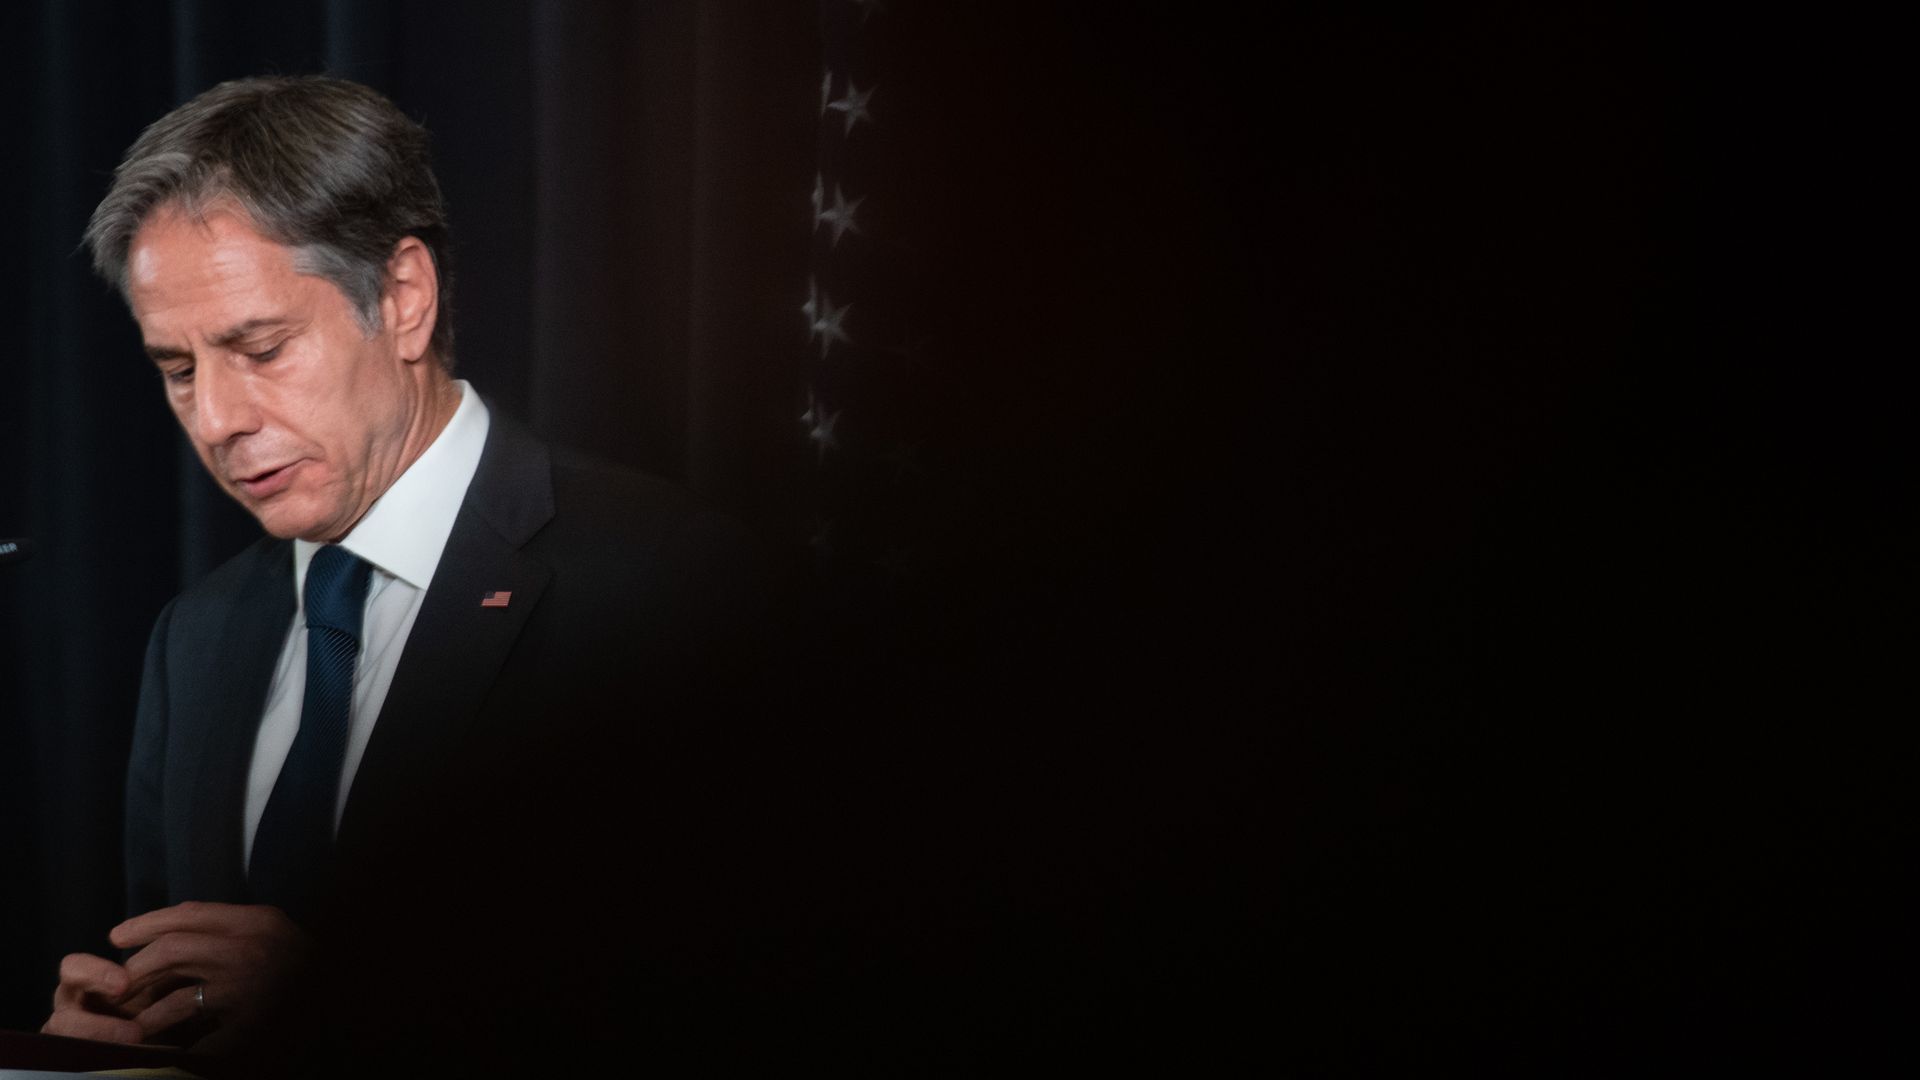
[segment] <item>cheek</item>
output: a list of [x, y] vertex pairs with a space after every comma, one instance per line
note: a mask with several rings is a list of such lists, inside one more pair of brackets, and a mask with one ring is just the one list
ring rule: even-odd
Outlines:
[[226, 487], [227, 483], [224, 477], [224, 471], [215, 455], [215, 449], [207, 446], [197, 440], [189, 439], [197, 457], [218, 486]]
[[170, 388], [167, 393], [168, 404], [180, 427], [190, 443], [204, 461], [209, 453], [194, 436], [196, 414], [190, 401], [177, 397]]
[[266, 426], [274, 430], [278, 439], [306, 453], [330, 458], [337, 450], [336, 434], [344, 422], [350, 422], [355, 410], [351, 406], [328, 395], [329, 388], [311, 379], [267, 388], [268, 394], [263, 397]]

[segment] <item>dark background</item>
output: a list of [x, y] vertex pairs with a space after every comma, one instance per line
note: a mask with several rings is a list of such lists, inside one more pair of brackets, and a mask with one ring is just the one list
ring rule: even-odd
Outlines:
[[[184, 449], [118, 298], [89, 277], [77, 238], [120, 153], [145, 123], [223, 77], [328, 70], [371, 83], [431, 128], [456, 230], [460, 373], [546, 435], [676, 479], [743, 519], [802, 580], [811, 665], [791, 691], [792, 723], [817, 729], [839, 887], [896, 1005], [875, 1015], [935, 1059], [991, 1045], [1254, 1053], [1312, 1071], [1451, 1063], [1556, 1074], [1803, 1053], [1832, 1066], [1882, 1061], [1911, 1006], [1912, 695], [1892, 673], [1912, 652], [1912, 495], [1893, 322], [1890, 67], [1873, 28], [1490, 4], [1389, 18], [1330, 5], [1267, 5], [1259, 18], [1175, 5], [890, 4], [864, 20], [851, 4], [45, 3], [3, 15], [14, 241], [0, 258], [13, 352], [0, 395], [0, 535], [36, 538], [33, 561], [0, 569], [1, 1025], [37, 1027], [62, 952], [100, 947], [118, 912], [118, 790], [144, 637], [163, 602], [254, 534]], [[820, 357], [799, 314], [811, 270], [857, 306], [851, 327], [910, 345]], [[865, 196], [865, 232], [830, 247], [808, 227], [816, 166]], [[836, 141], [817, 94], [827, 64], [877, 87], [872, 125]], [[799, 419], [813, 391], [842, 412], [836, 446], [822, 454]]]

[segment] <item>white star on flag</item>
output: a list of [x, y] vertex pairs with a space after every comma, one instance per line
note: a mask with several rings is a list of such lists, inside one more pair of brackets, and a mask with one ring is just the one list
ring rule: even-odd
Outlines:
[[816, 172], [815, 183], [812, 190], [811, 199], [814, 214], [817, 222], [823, 208], [825, 197], [823, 179], [820, 173]]
[[878, 87], [871, 87], [864, 93], [859, 91], [853, 82], [849, 78], [845, 97], [828, 102], [826, 108], [842, 112], [845, 116], [844, 134], [849, 134], [860, 119], [873, 123], [868, 103]]
[[826, 358], [833, 343], [852, 344], [852, 340], [841, 324], [852, 307], [851, 303], [837, 308], [825, 293], [821, 292], [818, 297], [819, 302], [818, 311], [810, 325], [811, 335], [821, 340], [821, 359]]
[[821, 85], [819, 116], [823, 119], [831, 101], [832, 75], [831, 70], [823, 70]]
[[837, 410], [828, 410], [816, 401], [808, 410], [812, 419], [807, 438], [817, 445], [819, 460], [824, 461], [827, 450], [838, 446], [834, 431], [842, 413]]
[[819, 295], [816, 279], [810, 274], [809, 279], [809, 299], [800, 308], [807, 321], [810, 331], [812, 330], [817, 318]]
[[829, 224], [832, 229], [831, 246], [836, 247], [843, 234], [850, 231], [858, 235], [861, 231], [856, 219], [856, 212], [865, 197], [854, 199], [851, 203], [847, 202], [840, 187], [837, 183], [834, 192], [834, 205], [827, 209], [816, 208], [815, 219], [816, 229], [820, 223]]

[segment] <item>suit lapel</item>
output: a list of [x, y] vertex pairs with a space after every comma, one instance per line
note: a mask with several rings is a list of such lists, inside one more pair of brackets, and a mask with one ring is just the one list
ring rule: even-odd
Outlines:
[[220, 661], [206, 670], [205, 681], [178, 715], [183, 745], [196, 749], [184, 755], [186, 788], [191, 792], [193, 842], [188, 852], [189, 878], [197, 895], [211, 900], [245, 896], [243, 814], [250, 759], [271, 680], [295, 611], [290, 544], [281, 540], [267, 547], [223, 622], [218, 642]]
[[[450, 747], [457, 744], [482, 704], [552, 575], [548, 568], [519, 549], [552, 515], [551, 467], [544, 445], [494, 410], [486, 448], [408, 640], [350, 792], [337, 839], [343, 856], [401, 808]], [[482, 598], [499, 591], [512, 593], [507, 606], [482, 607]]]

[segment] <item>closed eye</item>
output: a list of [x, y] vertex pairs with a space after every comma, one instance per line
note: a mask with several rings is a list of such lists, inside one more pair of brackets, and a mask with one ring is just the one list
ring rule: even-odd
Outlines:
[[191, 383], [194, 370], [193, 365], [185, 365], [169, 370], [162, 370], [161, 374], [167, 383], [175, 385], [185, 385]]
[[264, 351], [246, 354], [252, 361], [263, 363], [274, 360], [280, 353], [284, 346], [284, 341]]

